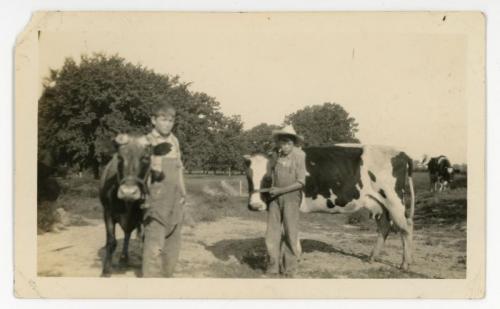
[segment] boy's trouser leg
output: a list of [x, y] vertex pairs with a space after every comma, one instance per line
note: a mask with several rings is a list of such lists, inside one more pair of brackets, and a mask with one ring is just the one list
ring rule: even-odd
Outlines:
[[284, 238], [283, 247], [284, 255], [283, 272], [288, 273], [292, 273], [296, 271], [298, 260], [300, 253], [298, 245], [299, 223], [299, 204], [295, 201], [290, 201], [290, 203], [286, 203], [283, 206], [283, 218]]
[[144, 241], [143, 250], [142, 271], [143, 277], [162, 277], [162, 271], [161, 258], [163, 251], [165, 240], [165, 227], [161, 223], [156, 220], [152, 219], [147, 222], [144, 228]]
[[269, 205], [268, 212], [268, 218], [267, 224], [266, 237], [265, 241], [268, 254], [269, 258], [269, 262], [267, 271], [271, 273], [279, 273], [280, 257], [280, 246], [282, 234], [281, 225], [281, 211], [280, 207], [276, 201], [274, 201]]
[[162, 257], [163, 273], [164, 277], [172, 277], [175, 269], [176, 264], [178, 260], [180, 251], [181, 243], [181, 230], [182, 224], [180, 223], [175, 225], [170, 235], [165, 238]]

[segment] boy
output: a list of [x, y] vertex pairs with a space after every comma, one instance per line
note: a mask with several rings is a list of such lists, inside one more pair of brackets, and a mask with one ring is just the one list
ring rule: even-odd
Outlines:
[[301, 190], [305, 184], [305, 177], [306, 173], [305, 162], [305, 154], [301, 149], [297, 147], [298, 143], [303, 141], [302, 137], [296, 134], [294, 130], [290, 125], [280, 130], [277, 130], [272, 133], [273, 139], [277, 142], [279, 150], [273, 161], [272, 175], [273, 185], [269, 192], [272, 199], [268, 209], [268, 218], [266, 236], [266, 246], [269, 257], [269, 262], [267, 270], [267, 274], [274, 275], [281, 273], [287, 276], [293, 277], [296, 271], [298, 260], [300, 253], [298, 234], [299, 211], [302, 195]]
[[[174, 124], [176, 111], [172, 106], [166, 103], [153, 106], [151, 121], [154, 129], [146, 136], [152, 144], [154, 149], [151, 159], [152, 179], [148, 204], [144, 216], [144, 239], [142, 272], [144, 277], [172, 277], [179, 255], [181, 238], [181, 230], [183, 214], [183, 207], [186, 195], [180, 149], [178, 140], [171, 131]], [[171, 148], [169, 152], [164, 149]]]

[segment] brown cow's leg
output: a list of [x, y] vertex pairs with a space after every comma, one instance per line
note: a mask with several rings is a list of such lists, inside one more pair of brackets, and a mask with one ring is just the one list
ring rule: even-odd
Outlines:
[[124, 240], [123, 245], [122, 251], [119, 262], [121, 266], [127, 266], [128, 264], [128, 251], [129, 243], [131, 236], [131, 231], [127, 231], [129, 232], [125, 232]]
[[106, 236], [105, 255], [103, 265], [102, 277], [110, 277], [112, 270], [112, 257], [117, 245], [115, 234], [115, 225], [108, 210], [104, 212], [104, 217], [106, 232]]
[[377, 225], [377, 234], [378, 232], [377, 241], [375, 247], [374, 247], [369, 259], [369, 262], [373, 262], [378, 260], [378, 255], [379, 257], [380, 252], [384, 245], [390, 231], [390, 222], [389, 220], [387, 211], [384, 211], [384, 213], [376, 219]]

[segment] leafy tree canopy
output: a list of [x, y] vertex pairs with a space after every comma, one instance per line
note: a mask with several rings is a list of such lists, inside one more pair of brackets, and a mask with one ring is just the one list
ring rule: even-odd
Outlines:
[[[241, 130], [241, 120], [237, 117], [227, 118], [220, 111], [220, 103], [205, 93], [194, 93], [188, 90], [189, 83], [180, 82], [179, 77], [159, 74], [141, 65], [135, 65], [116, 55], [108, 56], [95, 53], [92, 57], [82, 56], [78, 64], [69, 57], [60, 70], [51, 70], [50, 75], [44, 82], [44, 90], [39, 102], [39, 152], [48, 149], [58, 154], [58, 162], [72, 166], [77, 165], [83, 168], [94, 167], [108, 160], [113, 150], [111, 141], [118, 132], [134, 132], [145, 133], [151, 130], [150, 110], [155, 103], [167, 101], [177, 109], [178, 116], [173, 131], [178, 136], [183, 151], [186, 167], [197, 168], [208, 163], [207, 153], [214, 153], [214, 141], [216, 132], [236, 134]], [[219, 142], [232, 142], [229, 138]]]
[[271, 125], [264, 123], [262, 123], [246, 131], [242, 135], [243, 149], [246, 154], [265, 153], [271, 151], [274, 146], [271, 136], [273, 130], [279, 129], [279, 126], [275, 125]]
[[325, 103], [320, 105], [309, 106], [285, 117], [285, 124], [292, 124], [295, 130], [300, 134], [304, 136], [306, 146], [323, 146], [332, 145], [336, 143], [360, 143], [356, 136], [358, 129], [358, 125], [354, 118], [350, 116], [346, 110], [341, 105], [334, 103]]

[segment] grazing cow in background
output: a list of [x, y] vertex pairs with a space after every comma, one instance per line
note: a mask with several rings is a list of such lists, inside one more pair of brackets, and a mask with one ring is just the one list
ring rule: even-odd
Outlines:
[[[104, 218], [106, 230], [106, 253], [103, 264], [102, 276], [107, 277], [111, 276], [112, 266], [112, 256], [117, 244], [115, 233], [115, 226], [117, 222], [125, 233], [122, 253], [120, 259], [120, 264], [126, 264], [128, 261], [128, 247], [131, 234], [135, 228], [140, 230], [141, 226], [143, 213], [141, 208], [148, 193], [148, 184], [150, 175], [151, 155], [153, 151], [150, 141], [144, 136], [138, 136], [121, 134], [116, 137], [115, 142], [117, 146], [117, 151], [105, 168], [101, 176], [100, 189], [99, 193], [101, 202], [104, 209]], [[170, 151], [170, 146], [166, 151]]]
[[430, 180], [430, 192], [440, 192], [445, 191], [454, 180], [454, 170], [449, 160], [446, 156], [442, 155], [437, 157], [433, 157], [429, 159], [425, 155], [422, 164], [427, 166], [429, 174]]
[[[361, 208], [367, 208], [376, 219], [378, 227], [378, 237], [369, 261], [375, 260], [380, 252], [391, 229], [391, 221], [401, 232], [403, 247], [403, 257], [401, 268], [407, 270], [412, 260], [411, 254], [415, 197], [412, 179], [412, 167], [413, 163], [410, 157], [403, 152], [384, 146], [366, 146], [354, 144], [340, 144], [330, 147], [311, 147], [302, 149], [306, 155], [306, 167], [308, 174], [303, 192], [303, 197], [300, 212], [352, 213]], [[263, 155], [245, 156], [247, 168], [247, 176], [249, 191], [249, 209], [262, 211], [267, 209], [270, 200], [269, 189], [272, 185], [271, 175], [274, 159]], [[410, 201], [406, 200], [405, 194], [408, 188], [410, 195]]]

